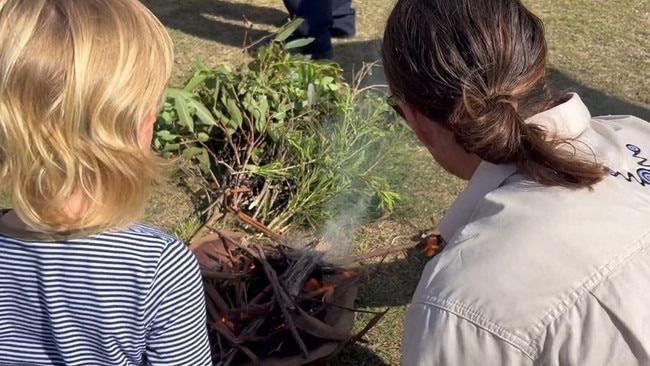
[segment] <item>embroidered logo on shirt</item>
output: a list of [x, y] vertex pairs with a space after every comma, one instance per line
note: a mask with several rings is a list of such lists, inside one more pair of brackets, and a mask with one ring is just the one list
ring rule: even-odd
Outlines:
[[624, 173], [618, 171], [610, 170], [610, 175], [615, 177], [622, 176], [626, 181], [630, 182], [634, 181], [638, 183], [643, 186], [650, 183], [650, 163], [648, 163], [648, 159], [640, 155], [641, 153], [641, 149], [633, 144], [627, 144], [626, 148], [632, 152], [633, 157], [638, 160], [637, 165], [641, 166], [636, 170], [635, 174], [630, 172]]

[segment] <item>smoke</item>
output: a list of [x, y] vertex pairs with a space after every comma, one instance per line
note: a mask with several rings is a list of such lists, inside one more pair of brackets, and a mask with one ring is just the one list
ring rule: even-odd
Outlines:
[[323, 229], [321, 234], [322, 240], [317, 249], [321, 251], [325, 252], [325, 259], [334, 262], [345, 259], [352, 254], [353, 242], [356, 230], [361, 224], [368, 211], [370, 200], [368, 197], [358, 197], [352, 200], [348, 195], [344, 195], [348, 197], [340, 197], [334, 200], [333, 206], [333, 211], [340, 213], [327, 222]]
[[[329, 206], [330, 212], [338, 213], [325, 224], [319, 235], [322, 239], [320, 243], [316, 249], [325, 253], [325, 259], [332, 262], [348, 259], [352, 252], [356, 230], [361, 226], [363, 220], [367, 215], [372, 203], [371, 197], [357, 194], [352, 190], [344, 192], [334, 199]], [[364, 51], [372, 55], [371, 59], [377, 61], [362, 68], [358, 63], [349, 69], [352, 76], [351, 84], [360, 89], [374, 87], [378, 91], [388, 94], [385, 76], [380, 61], [380, 44], [373, 43]], [[381, 153], [379, 145], [365, 148], [364, 155], [369, 162]], [[373, 114], [364, 105], [356, 105], [356, 117], [360, 119], [370, 118], [366, 114]], [[351, 187], [363, 183], [355, 181], [351, 183]], [[350, 150], [357, 148], [349, 145]], [[370, 105], [371, 110], [376, 106]]]

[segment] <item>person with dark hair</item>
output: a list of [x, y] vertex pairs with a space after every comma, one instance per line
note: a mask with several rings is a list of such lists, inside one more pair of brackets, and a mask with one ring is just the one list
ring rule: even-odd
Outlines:
[[650, 123], [633, 116], [593, 117], [577, 93], [554, 95], [546, 84], [547, 51], [543, 23], [518, 0], [398, 0], [388, 19], [382, 46], [384, 68], [392, 96], [388, 99], [441, 166], [452, 174], [470, 181], [465, 191], [457, 198], [438, 226], [445, 243], [444, 250], [427, 264], [406, 314], [402, 345], [403, 365], [650, 365], [650, 292], [642, 290], [650, 287]]
[[303, 24], [294, 33], [293, 38], [304, 38], [313, 37], [314, 41], [301, 49], [301, 53], [311, 55], [312, 59], [327, 59], [332, 58], [333, 54], [332, 49], [332, 37], [341, 38], [349, 38], [354, 37], [356, 30], [355, 26], [356, 20], [356, 14], [355, 9], [351, 7], [352, 0], [283, 0], [284, 4], [292, 18], [296, 17], [305, 19]]

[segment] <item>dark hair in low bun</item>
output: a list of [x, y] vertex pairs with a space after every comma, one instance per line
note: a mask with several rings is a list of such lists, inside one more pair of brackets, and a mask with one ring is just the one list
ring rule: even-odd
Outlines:
[[525, 119], [549, 108], [555, 103], [546, 83], [546, 57], [547, 51], [542, 22], [518, 0], [398, 0], [387, 22], [382, 49], [385, 72], [392, 91], [407, 103], [438, 123], [442, 123], [453, 132], [459, 144], [466, 150], [493, 164], [515, 164], [532, 179], [544, 185], [577, 188], [589, 187], [603, 179], [607, 171], [595, 160], [585, 160], [576, 156], [575, 150], [561, 147], [572, 142], [564, 140], [552, 140], [540, 126], [524, 123]]

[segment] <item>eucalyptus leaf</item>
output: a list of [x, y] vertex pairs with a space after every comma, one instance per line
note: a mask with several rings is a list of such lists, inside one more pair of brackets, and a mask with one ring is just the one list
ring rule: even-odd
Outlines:
[[274, 38], [276, 41], [283, 42], [289, 37], [304, 23], [304, 19], [300, 18], [296, 18], [288, 24], [282, 29], [280, 31]]
[[183, 152], [181, 156], [182, 158], [187, 160], [192, 158], [202, 153], [203, 152], [203, 148], [197, 147], [187, 147]]
[[173, 152], [171, 151], [177, 151], [179, 150], [181, 145], [177, 143], [168, 143], [167, 145], [166, 143], [163, 149], [165, 151]]
[[305, 46], [308, 45], [314, 41], [314, 37], [310, 37], [306, 38], [296, 39], [286, 43], [284, 47], [284, 49], [288, 50], [293, 49], [300, 48]]
[[201, 149], [201, 153], [197, 155], [197, 157], [199, 161], [199, 166], [203, 173], [205, 174], [209, 174], [210, 170], [210, 157], [208, 151], [204, 148]]
[[202, 142], [206, 142], [210, 140], [210, 136], [207, 133], [203, 132], [199, 132], [197, 135], [197, 139]]
[[207, 108], [203, 104], [193, 99], [188, 100], [188, 104], [194, 108], [196, 112], [196, 115], [201, 122], [205, 125], [213, 126], [217, 126], [217, 122], [215, 120], [213, 116]]
[[233, 99], [228, 99], [227, 103], [227, 107], [230, 117], [230, 122], [231, 122], [230, 126], [236, 129], [240, 127], [242, 127], [241, 126], [243, 122], [243, 117], [241, 112], [239, 108]]
[[179, 137], [178, 135], [174, 134], [167, 130], [159, 130], [161, 131], [157, 131], [155, 135], [159, 138], [164, 141], [172, 141]]
[[167, 97], [172, 99], [176, 99], [180, 97], [184, 97], [186, 99], [191, 99], [194, 95], [190, 92], [180, 89], [173, 88], [169, 88], [168, 90], [167, 88]]
[[195, 90], [197, 86], [201, 84], [208, 76], [205, 72], [198, 71], [187, 83], [183, 89], [184, 90], [188, 92], [191, 92]]
[[179, 124], [187, 128], [190, 132], [194, 132], [194, 123], [193, 119], [190, 114], [189, 110], [188, 105], [184, 96], [179, 95], [175, 98], [176, 104], [176, 109], [179, 119]]

